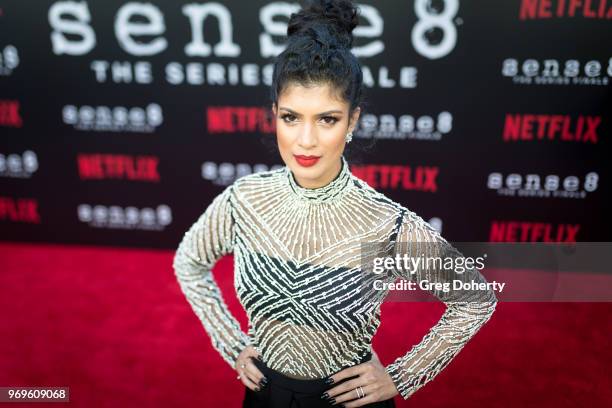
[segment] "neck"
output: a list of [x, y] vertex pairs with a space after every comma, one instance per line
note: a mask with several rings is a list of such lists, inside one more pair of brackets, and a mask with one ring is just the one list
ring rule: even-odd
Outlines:
[[315, 189], [323, 187], [330, 183], [338, 177], [342, 169], [342, 158], [336, 162], [336, 164], [330, 170], [319, 179], [314, 181], [306, 180], [295, 176], [294, 173], [295, 180], [300, 187], [310, 189]]
[[315, 203], [330, 202], [338, 200], [352, 188], [351, 173], [346, 160], [343, 155], [334, 171], [333, 177], [328, 177], [325, 184], [319, 183], [315, 184], [319, 187], [305, 187], [298, 183], [292, 171], [286, 166], [285, 168], [286, 180], [294, 198], [304, 202]]

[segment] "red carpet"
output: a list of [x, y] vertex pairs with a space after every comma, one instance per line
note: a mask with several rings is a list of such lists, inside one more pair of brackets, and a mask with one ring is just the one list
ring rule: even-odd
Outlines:
[[[0, 247], [0, 339], [0, 386], [70, 386], [71, 407], [169, 407], [240, 407], [244, 389], [232, 370], [212, 348], [202, 326], [179, 290], [171, 266], [173, 252], [108, 248], [2, 243]], [[608, 366], [610, 361], [611, 303], [500, 303], [493, 317], [450, 365], [446, 370], [407, 401], [395, 397], [399, 407], [546, 407], [607, 406], [612, 399]], [[383, 323], [375, 337], [374, 346], [384, 365], [407, 351], [439, 317], [445, 308], [441, 303], [386, 303], [383, 307]], [[246, 329], [246, 317], [232, 290], [232, 258], [226, 256], [217, 266], [215, 273], [231, 308]], [[42, 406], [38, 402], [16, 406]]]

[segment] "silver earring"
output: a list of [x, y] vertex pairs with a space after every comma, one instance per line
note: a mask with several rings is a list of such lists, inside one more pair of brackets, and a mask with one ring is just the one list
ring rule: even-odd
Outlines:
[[354, 133], [350, 132], [346, 135], [345, 139], [347, 143], [348, 143], [352, 140], [353, 134]]

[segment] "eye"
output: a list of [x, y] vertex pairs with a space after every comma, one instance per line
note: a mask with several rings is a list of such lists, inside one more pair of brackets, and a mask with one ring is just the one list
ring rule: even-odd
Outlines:
[[290, 120], [286, 120], [289, 118], [295, 118], [295, 115], [287, 113], [288, 114], [285, 114], [281, 115], [281, 119], [287, 123], [290, 123], [294, 121]]
[[[333, 116], [326, 116], [322, 118], [325, 122], [326, 124], [330, 124], [332, 125], [336, 123], [339, 119]], [[330, 120], [331, 121], [326, 121], [326, 120]]]

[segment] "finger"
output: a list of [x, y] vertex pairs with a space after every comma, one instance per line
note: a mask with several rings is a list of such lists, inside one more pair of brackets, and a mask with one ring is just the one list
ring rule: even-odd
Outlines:
[[250, 378], [247, 372], [243, 369], [239, 369], [240, 378], [243, 384], [248, 388], [256, 392], [260, 390], [260, 388], [257, 383]]
[[335, 398], [336, 404], [352, 402], [356, 402], [359, 401], [359, 405], [353, 405], [356, 406], [361, 406], [363, 401], [369, 402], [373, 402], [377, 399], [374, 392], [377, 387], [374, 385], [362, 385], [361, 389], [357, 386], [350, 390], [340, 395]]
[[250, 346], [246, 351], [246, 357], [252, 357], [257, 358], [261, 360], [262, 356], [258, 349], [252, 346]]
[[343, 383], [339, 384], [332, 388], [327, 390], [327, 394], [331, 397], [334, 397], [338, 395], [342, 394], [347, 391], [349, 391], [359, 386], [364, 386], [369, 383], [360, 375], [356, 377], [343, 382]]
[[[365, 371], [367, 364], [371, 364], [368, 362], [360, 364], [341, 370], [333, 375], [328, 377], [329, 379], [333, 380], [332, 384], [336, 384], [343, 380], [348, 378], [357, 376], [361, 373]], [[340, 385], [338, 385], [328, 390], [328, 394], [331, 391], [336, 389]]]
[[[250, 378], [255, 382], [261, 387], [263, 387], [267, 381], [267, 378], [262, 384], [262, 380], [264, 380], [265, 376], [253, 362], [254, 361], [250, 358], [248, 363], [246, 365], [245, 369], [247, 372]], [[251, 357], [254, 358], [256, 357]]]
[[248, 368], [250, 363], [250, 359], [244, 359], [246, 360], [241, 359], [239, 363], [237, 364], [238, 368], [237, 370], [244, 385], [253, 390], [258, 391], [259, 390], [255, 388], [260, 388], [258, 385], [258, 381], [256, 377], [254, 377]]

